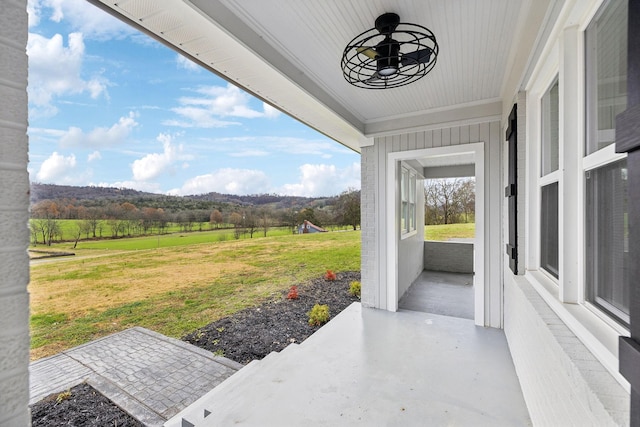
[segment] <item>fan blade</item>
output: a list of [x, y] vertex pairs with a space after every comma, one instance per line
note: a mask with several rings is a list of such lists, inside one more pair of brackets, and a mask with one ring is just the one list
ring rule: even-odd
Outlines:
[[405, 66], [413, 64], [428, 63], [433, 52], [431, 48], [426, 48], [421, 50], [416, 51], [405, 54], [402, 55], [401, 62], [403, 66]]
[[370, 58], [371, 59], [375, 60], [380, 55], [373, 48], [369, 47], [360, 47], [356, 49], [359, 54], [363, 54]]
[[366, 80], [364, 80], [365, 83], [372, 82], [377, 80], [381, 80], [382, 78], [377, 72], [376, 73], [371, 76], [371, 77]]

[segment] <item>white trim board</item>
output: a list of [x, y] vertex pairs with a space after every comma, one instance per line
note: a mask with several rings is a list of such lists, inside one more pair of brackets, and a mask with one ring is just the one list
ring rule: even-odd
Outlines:
[[386, 283], [387, 311], [398, 311], [398, 246], [397, 213], [396, 174], [399, 163], [403, 161], [425, 157], [462, 154], [473, 154], [475, 167], [476, 189], [475, 205], [476, 217], [476, 227], [474, 243], [474, 314], [475, 324], [479, 326], [485, 326], [485, 318], [489, 318], [490, 314], [485, 312], [485, 186], [485, 162], [484, 157], [485, 143], [480, 142], [470, 144], [387, 153], [386, 190], [386, 239], [388, 246], [379, 249], [384, 253], [386, 248]]

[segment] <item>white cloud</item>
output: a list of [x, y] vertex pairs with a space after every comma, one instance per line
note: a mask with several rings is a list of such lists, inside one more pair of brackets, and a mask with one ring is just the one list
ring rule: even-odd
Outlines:
[[211, 192], [240, 195], [269, 193], [270, 189], [269, 179], [263, 171], [255, 170], [224, 168], [210, 174], [201, 175], [187, 180], [181, 188], [169, 191], [170, 194], [179, 195], [184, 195], [203, 194]]
[[94, 151], [94, 152], [89, 154], [87, 160], [88, 162], [92, 162], [92, 161], [101, 159], [101, 153], [98, 151]]
[[[157, 138], [163, 145], [163, 153], [154, 153], [148, 154], [142, 158], [134, 161], [131, 166], [134, 180], [138, 182], [152, 180], [168, 170], [177, 162], [190, 159], [191, 157], [183, 154], [183, 145], [172, 145], [172, 135], [160, 134]], [[183, 163], [181, 167], [185, 168]]]
[[320, 157], [326, 159], [331, 159], [334, 155], [355, 154], [351, 150], [334, 141], [327, 139], [309, 139], [294, 137], [272, 136], [240, 136], [236, 137], [216, 138], [202, 138], [207, 143], [198, 147], [203, 150], [213, 150], [219, 152], [223, 152], [235, 157], [255, 156], [259, 155], [264, 156], [274, 153], [282, 153], [288, 155], [295, 155]]
[[279, 110], [266, 103], [263, 102], [263, 106], [264, 116], [269, 118], [273, 118], [278, 117], [281, 113]]
[[88, 93], [94, 100], [102, 95], [108, 98], [107, 87], [109, 83], [99, 75], [86, 80], [81, 77], [82, 66], [85, 50], [82, 33], [73, 33], [69, 34], [66, 48], [62, 35], [56, 34], [50, 39], [30, 32], [27, 45], [27, 52], [29, 59], [29, 83], [28, 88], [30, 101], [35, 107], [30, 114], [37, 116], [52, 116], [57, 113], [57, 109], [53, 104], [53, 99], [60, 96]]
[[119, 121], [108, 128], [104, 127], [98, 127], [87, 133], [81, 129], [76, 127], [70, 127], [60, 139], [61, 145], [67, 147], [72, 146], [95, 147], [105, 147], [123, 143], [133, 130], [138, 124], [135, 119], [138, 115], [131, 111], [128, 116], [120, 118]]
[[197, 64], [188, 58], [180, 54], [177, 54], [176, 59], [177, 68], [180, 69], [184, 69], [190, 71], [200, 71], [202, 68]]
[[39, 0], [28, 0], [27, 4], [28, 20], [28, 25], [30, 28], [39, 25], [40, 21], [41, 9], [41, 4]]
[[123, 22], [85, 1], [73, 0], [29, 0], [30, 26], [32, 21], [35, 25], [48, 14], [47, 19], [56, 22], [66, 21], [75, 30], [81, 32], [89, 38], [104, 40], [118, 38], [135, 33], [134, 29]]
[[283, 194], [310, 197], [332, 196], [336, 195], [349, 188], [360, 188], [360, 163], [354, 163], [345, 169], [340, 169], [333, 165], [319, 164], [305, 164], [300, 167], [300, 182], [295, 184], [285, 184], [279, 192]]
[[269, 152], [263, 150], [255, 149], [245, 149], [238, 151], [229, 153], [229, 156], [234, 157], [263, 157], [269, 155]]
[[277, 110], [267, 104], [263, 103], [263, 110], [261, 111], [251, 108], [250, 103], [253, 98], [249, 94], [230, 84], [225, 87], [219, 86], [211, 86], [201, 87], [194, 91], [200, 96], [181, 97], [178, 101], [180, 106], [172, 109], [181, 119], [168, 121], [164, 124], [176, 126], [211, 128], [242, 124], [234, 121], [222, 120], [220, 118], [274, 118], [280, 114]]
[[76, 168], [76, 158], [74, 154], [66, 157], [56, 152], [53, 152], [50, 157], [43, 161], [37, 174], [37, 179], [42, 182], [68, 182], [70, 178], [71, 172]]

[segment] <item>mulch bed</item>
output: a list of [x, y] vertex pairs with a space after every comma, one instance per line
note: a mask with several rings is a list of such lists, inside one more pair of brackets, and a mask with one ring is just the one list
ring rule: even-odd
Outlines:
[[330, 316], [335, 316], [352, 303], [360, 299], [349, 294], [350, 281], [360, 281], [360, 272], [345, 272], [337, 274], [336, 280], [330, 281], [320, 278], [298, 287], [299, 298], [294, 300], [285, 298], [288, 292], [283, 293], [282, 297], [253, 308], [246, 309], [226, 318], [218, 320], [183, 337], [184, 340], [194, 345], [226, 357], [242, 364], [246, 364], [255, 359], [261, 359], [274, 351], [280, 351], [292, 343], [301, 343], [321, 326], [310, 326], [308, 322], [308, 313], [316, 303], [329, 305]]
[[[286, 299], [288, 291], [283, 293], [281, 297], [258, 306], [241, 311], [231, 316], [218, 320], [183, 337], [185, 341], [245, 365], [255, 359], [261, 359], [273, 351], [281, 351], [291, 343], [301, 343], [321, 326], [309, 326], [308, 321], [308, 313], [316, 303], [329, 305], [330, 317], [335, 316], [352, 303], [360, 300], [348, 293], [351, 281], [360, 281], [360, 272], [343, 272], [337, 274], [336, 280], [332, 281], [320, 278], [298, 287], [298, 299]], [[104, 427], [108, 426], [129, 427], [137, 427], [143, 425], [87, 384], [81, 384], [70, 389], [71, 395], [64, 399], [58, 399], [59, 393], [55, 393], [31, 406], [33, 427], [43, 427], [72, 426], [77, 427]]]
[[47, 397], [31, 406], [32, 418], [32, 427], [70, 426], [81, 427], [144, 427], [144, 425], [129, 415], [88, 384], [84, 383], [70, 389], [68, 394], [55, 393]]

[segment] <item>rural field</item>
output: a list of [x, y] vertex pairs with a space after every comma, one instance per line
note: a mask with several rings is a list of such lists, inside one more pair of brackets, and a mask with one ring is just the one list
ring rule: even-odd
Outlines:
[[[141, 326], [177, 338], [199, 327], [275, 296], [292, 285], [304, 283], [323, 274], [326, 270], [347, 271], [360, 269], [360, 232], [334, 232], [320, 234], [290, 235], [234, 240], [199, 242], [205, 232], [160, 236], [167, 239], [157, 248], [157, 237], [110, 240], [78, 244], [75, 257], [47, 259], [32, 262], [29, 290], [31, 297], [31, 358], [36, 359], [51, 355], [80, 344], [134, 326]], [[53, 245], [53, 250], [69, 250], [70, 244]], [[96, 247], [86, 247], [90, 243]]]
[[[248, 307], [257, 305], [296, 284], [300, 284], [321, 276], [329, 269], [336, 271], [358, 271], [360, 267], [360, 232], [353, 231], [298, 235], [282, 232], [271, 236], [237, 240], [219, 231], [176, 233], [148, 237], [81, 241], [75, 250], [72, 243], [55, 244], [51, 248], [40, 246], [34, 249], [75, 252], [76, 256], [32, 261], [29, 290], [31, 297], [31, 359], [39, 359], [94, 339], [134, 326], [142, 326], [172, 337], [178, 338], [209, 323]], [[426, 227], [425, 237], [432, 240], [474, 237], [474, 224], [451, 224]]]
[[429, 225], [425, 226], [425, 240], [444, 241], [455, 238], [473, 238], [475, 235], [475, 223], [460, 223], [456, 224], [436, 225]]

